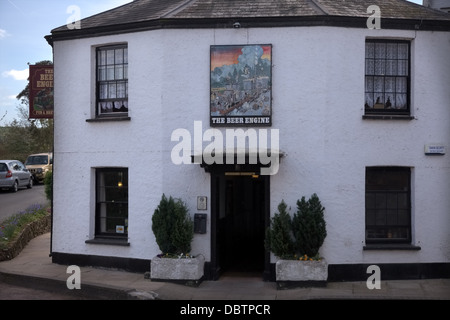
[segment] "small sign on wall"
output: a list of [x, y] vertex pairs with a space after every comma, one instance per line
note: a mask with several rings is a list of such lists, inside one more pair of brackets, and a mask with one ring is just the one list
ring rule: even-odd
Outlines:
[[205, 196], [198, 196], [197, 199], [197, 210], [207, 210], [207, 197]]
[[442, 144], [428, 144], [426, 145], [425, 146], [425, 155], [445, 155], [446, 151], [446, 147]]

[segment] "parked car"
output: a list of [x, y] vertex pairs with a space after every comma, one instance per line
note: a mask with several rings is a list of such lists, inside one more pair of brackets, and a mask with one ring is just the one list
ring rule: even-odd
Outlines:
[[33, 178], [31, 174], [28, 170], [23, 163], [17, 160], [0, 160], [0, 189], [7, 188], [14, 192], [17, 192], [19, 188], [25, 187], [29, 188], [33, 188]]
[[47, 172], [52, 171], [52, 164], [53, 160], [52, 153], [42, 153], [38, 154], [29, 155], [25, 163], [26, 168], [30, 171], [34, 179], [35, 183], [43, 183], [45, 176]]

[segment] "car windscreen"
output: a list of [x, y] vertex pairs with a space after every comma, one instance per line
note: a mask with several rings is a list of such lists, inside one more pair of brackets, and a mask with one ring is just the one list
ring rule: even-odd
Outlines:
[[0, 172], [4, 172], [8, 171], [8, 168], [6, 164], [4, 163], [0, 163]]
[[27, 158], [25, 165], [44, 165], [48, 164], [48, 156], [44, 155], [40, 156], [31, 156]]

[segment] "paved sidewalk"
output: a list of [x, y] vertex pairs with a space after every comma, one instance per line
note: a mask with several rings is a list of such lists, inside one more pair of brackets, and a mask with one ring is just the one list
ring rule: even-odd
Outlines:
[[[450, 279], [413, 280], [401, 281], [382, 281], [380, 290], [369, 290], [364, 282], [329, 282], [326, 288], [306, 288], [283, 290], [277, 290], [275, 282], [263, 282], [260, 278], [242, 277], [235, 275], [224, 276], [218, 281], [205, 281], [197, 288], [183, 286], [171, 283], [155, 282], [144, 278], [143, 274], [98, 268], [81, 267], [81, 289], [74, 293], [107, 299], [178, 300], [302, 300], [329, 299], [419, 299], [450, 300]], [[68, 291], [66, 281], [71, 274], [67, 274], [67, 266], [53, 264], [49, 256], [50, 234], [45, 234], [34, 239], [28, 244], [18, 257], [10, 261], [0, 262], [0, 281], [19, 282], [23, 285], [46, 287], [50, 290]]]

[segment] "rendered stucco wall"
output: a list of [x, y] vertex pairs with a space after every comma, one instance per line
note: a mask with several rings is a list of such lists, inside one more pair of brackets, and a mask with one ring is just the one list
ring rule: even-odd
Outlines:
[[[197, 196], [208, 196], [208, 234], [195, 236], [192, 254], [202, 254], [210, 260], [210, 175], [197, 165], [174, 165], [171, 160], [171, 150], [177, 143], [171, 141], [171, 132], [182, 127], [194, 133], [194, 121], [203, 121], [203, 131], [209, 128], [209, 90], [210, 46], [232, 44], [273, 44], [273, 129], [280, 129], [280, 149], [288, 154], [282, 161], [278, 174], [271, 177], [271, 213], [283, 198], [294, 211], [297, 199], [317, 193], [326, 209], [328, 236], [321, 252], [330, 264], [361, 263], [450, 262], [450, 236], [447, 228], [450, 224], [450, 155], [432, 157], [424, 155], [424, 144], [441, 143], [450, 146], [450, 91], [448, 85], [450, 81], [450, 33], [315, 27], [295, 28], [192, 30], [162, 30], [60, 42], [55, 42], [55, 178], [53, 251], [59, 252], [149, 259], [159, 253], [151, 228], [151, 216], [163, 193], [181, 198], [187, 202], [192, 216], [196, 211]], [[421, 246], [421, 251], [363, 251], [365, 235], [365, 167], [384, 166], [412, 166], [412, 214], [413, 244]], [[412, 58], [411, 109], [415, 120], [405, 121], [383, 120], [363, 120], [364, 93], [365, 41], [367, 37], [411, 39]], [[129, 167], [129, 234], [131, 246], [127, 248], [84, 244], [94, 235], [94, 190], [93, 167], [120, 166]], [[95, 67], [94, 46], [128, 42], [129, 54], [129, 114], [131, 122], [86, 123], [93, 115], [95, 96]]]

